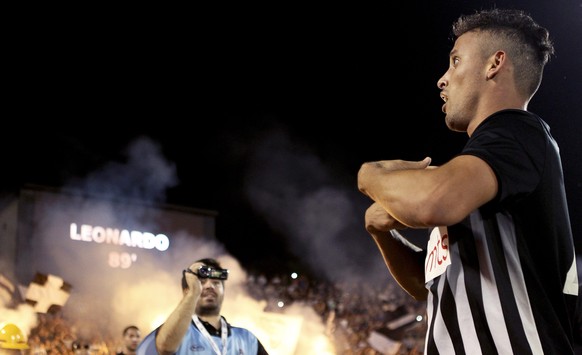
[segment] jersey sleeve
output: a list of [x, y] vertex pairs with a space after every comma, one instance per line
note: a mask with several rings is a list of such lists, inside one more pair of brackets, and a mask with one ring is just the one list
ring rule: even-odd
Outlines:
[[494, 201], [503, 204], [510, 204], [518, 202], [522, 197], [526, 196], [536, 189], [541, 179], [547, 147], [549, 143], [546, 134], [543, 121], [532, 114], [515, 110], [508, 110], [494, 115], [485, 120], [475, 131], [460, 154], [477, 156], [483, 160], [494, 170], [498, 183], [498, 193]]

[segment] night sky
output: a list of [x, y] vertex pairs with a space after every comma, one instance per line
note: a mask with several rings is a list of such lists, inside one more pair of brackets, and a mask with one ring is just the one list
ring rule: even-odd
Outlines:
[[[363, 228], [363, 216], [369, 201], [356, 190], [356, 175], [361, 162], [388, 159], [418, 160], [431, 155], [434, 164], [442, 164], [461, 150], [467, 136], [446, 130], [436, 81], [447, 70], [451, 22], [464, 13], [496, 4], [490, 1], [420, 1], [413, 4], [382, 7], [286, 8], [245, 9], [249, 14], [233, 10], [199, 14], [191, 18], [121, 16], [106, 20], [74, 19], [74, 26], [56, 21], [43, 30], [23, 31], [11, 51], [5, 111], [1, 148], [4, 153], [2, 188], [7, 191], [29, 183], [55, 187], [90, 186], [102, 193], [217, 211], [217, 238], [248, 269], [279, 271], [301, 266], [316, 272], [318, 263], [369, 259], [372, 241]], [[582, 2], [581, 1], [497, 1], [497, 7], [521, 7], [551, 31], [557, 54], [547, 66], [542, 86], [528, 107], [548, 122], [561, 150], [571, 219], [578, 252], [582, 252], [582, 164], [578, 162], [582, 148]]]

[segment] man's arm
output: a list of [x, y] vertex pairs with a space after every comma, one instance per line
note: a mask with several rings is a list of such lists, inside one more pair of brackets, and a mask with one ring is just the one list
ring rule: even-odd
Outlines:
[[442, 166], [427, 169], [430, 159], [426, 159], [419, 162], [410, 162], [398, 160], [372, 162], [363, 164], [358, 173], [358, 189], [383, 207], [387, 213], [404, 226], [419, 228], [424, 228], [436, 226], [448, 226], [460, 222], [471, 212], [494, 198], [497, 193], [497, 180], [491, 167], [484, 161], [477, 157], [469, 155], [460, 155]]
[[494, 198], [497, 192], [497, 180], [493, 171], [482, 159], [472, 156], [459, 156], [440, 167], [430, 167], [430, 158], [417, 162], [397, 160], [373, 162], [363, 164], [358, 174], [358, 189], [376, 202], [366, 210], [366, 229], [372, 236], [381, 253], [390, 272], [402, 288], [417, 300], [425, 300], [428, 292], [424, 286], [424, 253], [419, 253], [390, 235], [390, 229], [403, 229], [407, 227], [420, 228], [451, 225], [459, 222], [475, 209]]
[[367, 209], [365, 217], [365, 223], [366, 229], [372, 236], [381, 253], [387, 267], [394, 278], [404, 290], [417, 300], [426, 300], [427, 296], [427, 290], [424, 285], [424, 253], [414, 250], [409, 246], [391, 235], [390, 230], [394, 225], [394, 221], [381, 205], [374, 203]]
[[156, 347], [159, 353], [163, 355], [175, 353], [179, 347], [192, 321], [192, 317], [195, 313], [196, 307], [201, 291], [201, 283], [197, 276], [189, 273], [184, 273], [189, 287], [185, 292], [183, 297], [178, 305], [157, 332], [156, 337]]

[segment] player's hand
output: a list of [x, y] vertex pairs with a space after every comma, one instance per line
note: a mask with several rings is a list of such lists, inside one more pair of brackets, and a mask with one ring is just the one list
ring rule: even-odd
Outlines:
[[376, 234], [379, 232], [385, 233], [390, 231], [392, 229], [403, 229], [407, 228], [407, 227], [395, 219], [388, 213], [384, 209], [380, 204], [375, 202], [366, 210], [365, 217], [365, 227], [368, 232], [372, 234]]
[[386, 171], [404, 170], [413, 169], [422, 169], [426, 168], [430, 165], [431, 161], [431, 157], [427, 157], [420, 161], [395, 160], [383, 160], [374, 162], [366, 163], [364, 164], [372, 164]]
[[384, 173], [400, 170], [409, 170], [430, 168], [431, 158], [427, 157], [420, 161], [392, 160], [386, 160], [363, 163], [358, 172], [358, 190], [366, 195], [366, 188], [369, 183], [375, 181], [375, 179], [382, 179]]

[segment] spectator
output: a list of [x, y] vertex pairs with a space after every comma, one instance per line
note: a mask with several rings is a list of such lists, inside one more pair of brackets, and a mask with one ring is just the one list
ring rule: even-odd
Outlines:
[[267, 355], [267, 351], [255, 335], [245, 328], [235, 327], [228, 324], [225, 318], [220, 314], [225, 292], [224, 284], [228, 276], [228, 270], [222, 268], [218, 261], [208, 258], [196, 261], [182, 272], [182, 285], [183, 297], [175, 309], [170, 315], [164, 324], [148, 334], [138, 348], [137, 353], [141, 355], [168, 354], [190, 354], [193, 350], [202, 352], [206, 348], [206, 353], [227, 354]]
[[116, 355], [135, 355], [138, 346], [141, 340], [141, 333], [138, 327], [134, 325], [130, 325], [124, 328], [122, 335], [123, 335], [123, 346], [120, 350], [116, 352]]

